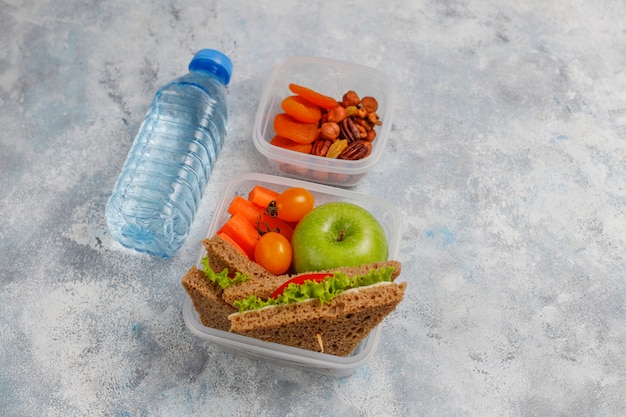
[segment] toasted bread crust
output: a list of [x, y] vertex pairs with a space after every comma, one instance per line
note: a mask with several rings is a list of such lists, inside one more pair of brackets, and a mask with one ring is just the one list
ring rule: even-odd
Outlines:
[[192, 300], [195, 309], [198, 313], [201, 321], [204, 326], [228, 331], [230, 327], [230, 323], [228, 319], [228, 315], [237, 311], [235, 307], [225, 302], [222, 298], [222, 289], [216, 284], [207, 279], [204, 272], [193, 266], [185, 275], [182, 280], [182, 284]]
[[328, 303], [322, 304], [316, 299], [277, 307], [271, 306], [258, 310], [235, 313], [229, 316], [231, 324], [230, 331], [236, 333], [268, 341], [314, 351], [321, 351], [317, 334], [321, 339], [325, 353], [341, 356], [349, 355], [368, 334], [376, 326], [392, 311], [403, 298], [406, 282], [400, 283], [383, 282], [378, 284], [351, 290], [341, 293]]
[[228, 243], [218, 236], [211, 237], [213, 238], [203, 240], [203, 244], [207, 252], [211, 269], [217, 272], [221, 272], [225, 267], [231, 272], [239, 272], [244, 274], [251, 278], [249, 281], [227, 287], [220, 296], [231, 305], [234, 301], [245, 298], [252, 294], [262, 298], [268, 298], [276, 288], [289, 279], [289, 276], [277, 276], [271, 273], [256, 263], [251, 261]]
[[220, 272], [225, 268], [228, 268], [230, 272], [239, 272], [249, 276], [254, 280], [258, 278], [264, 278], [271, 274], [258, 264], [250, 260], [231, 245], [220, 237], [216, 235], [211, 238], [204, 239], [202, 243], [208, 255], [209, 261], [209, 265], [213, 271]]

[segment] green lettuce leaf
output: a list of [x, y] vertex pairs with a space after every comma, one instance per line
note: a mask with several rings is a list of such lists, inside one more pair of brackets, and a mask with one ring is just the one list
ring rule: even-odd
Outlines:
[[251, 278], [244, 274], [237, 272], [235, 272], [234, 276], [230, 276], [228, 268], [224, 268], [221, 272], [218, 273], [212, 270], [209, 265], [208, 256], [204, 256], [201, 260], [203, 271], [208, 279], [213, 282], [216, 283], [223, 289], [227, 288], [230, 285], [245, 282], [250, 280]]
[[264, 300], [255, 295], [251, 295], [244, 299], [233, 302], [233, 305], [241, 312], [248, 310], [256, 310], [271, 305], [280, 305], [304, 301], [310, 299], [318, 299], [323, 304], [329, 302], [340, 293], [349, 289], [372, 285], [381, 282], [391, 282], [391, 278], [395, 267], [385, 267], [369, 271], [366, 274], [349, 277], [344, 272], [335, 272], [333, 276], [328, 278], [321, 282], [306, 281], [302, 284], [297, 284], [293, 283], [289, 284], [282, 294], [274, 298], [270, 298]]

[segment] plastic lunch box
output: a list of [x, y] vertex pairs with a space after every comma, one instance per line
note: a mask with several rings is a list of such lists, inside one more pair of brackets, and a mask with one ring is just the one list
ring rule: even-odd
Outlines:
[[[376, 351], [380, 337], [380, 326], [375, 327], [350, 356], [343, 357], [306, 350], [260, 340], [203, 326], [200, 321], [190, 298], [186, 295], [183, 307], [184, 320], [190, 331], [199, 337], [250, 356], [262, 358], [290, 366], [335, 376], [348, 376], [369, 360]], [[383, 199], [343, 189], [291, 178], [255, 173], [247, 173], [234, 178], [228, 183], [219, 199], [207, 231], [207, 237], [211, 237], [228, 218], [227, 208], [234, 195], [246, 196], [255, 185], [261, 185], [279, 192], [287, 188], [297, 186], [306, 188], [312, 192], [316, 200], [316, 205], [332, 201], [347, 201], [357, 204], [371, 212], [381, 224], [388, 238], [389, 259], [397, 259], [400, 247], [401, 214], [395, 206]], [[201, 250], [197, 260], [197, 267], [202, 268], [200, 260], [207, 254], [200, 243]]]
[[[253, 133], [253, 142], [258, 151], [265, 156], [275, 171], [287, 176], [342, 187], [350, 187], [358, 184], [371, 168], [378, 163], [387, 145], [391, 128], [394, 98], [393, 84], [390, 78], [379, 70], [356, 64], [316, 57], [294, 57], [285, 60], [275, 67], [266, 85], [262, 95], [255, 119]], [[283, 112], [280, 105], [283, 99], [293, 94], [288, 87], [290, 83], [299, 84], [340, 100], [347, 91], [354, 90], [360, 97], [371, 96], [377, 99], [378, 105], [377, 113], [382, 122], [381, 126], [376, 126], [377, 136], [372, 143], [372, 153], [364, 159], [353, 161], [321, 157], [280, 148], [269, 143], [274, 136], [273, 122], [276, 114]]]

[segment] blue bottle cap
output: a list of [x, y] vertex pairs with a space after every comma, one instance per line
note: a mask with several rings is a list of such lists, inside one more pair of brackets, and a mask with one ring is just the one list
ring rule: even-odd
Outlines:
[[222, 81], [225, 86], [229, 83], [232, 71], [232, 62], [226, 55], [219, 51], [211, 49], [203, 49], [197, 52], [189, 64], [188, 70], [193, 71], [205, 71], [213, 74]]

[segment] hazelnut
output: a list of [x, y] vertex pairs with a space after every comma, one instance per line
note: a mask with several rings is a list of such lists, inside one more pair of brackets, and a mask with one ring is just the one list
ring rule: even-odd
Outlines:
[[361, 99], [361, 106], [366, 109], [368, 113], [376, 112], [378, 108], [378, 103], [377, 101], [374, 97], [368, 96]]
[[372, 129], [372, 130], [367, 131], [367, 134], [365, 138], [368, 142], [372, 142], [376, 137], [376, 131]]
[[321, 125], [320, 132], [320, 138], [327, 140], [333, 140], [337, 139], [340, 133], [340, 126], [335, 122], [327, 122]]
[[328, 111], [327, 120], [329, 122], [334, 122], [338, 123], [344, 120], [347, 116], [346, 109], [340, 105], [339, 105], [332, 108]]
[[350, 90], [344, 94], [342, 99], [342, 103], [344, 107], [355, 106], [359, 105], [360, 100], [358, 94], [352, 90]]

